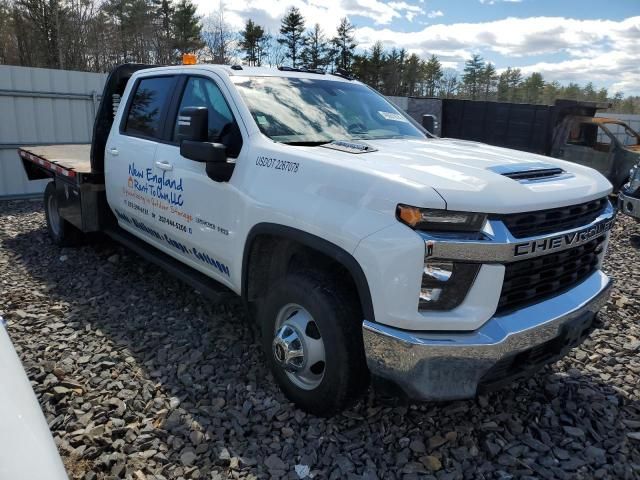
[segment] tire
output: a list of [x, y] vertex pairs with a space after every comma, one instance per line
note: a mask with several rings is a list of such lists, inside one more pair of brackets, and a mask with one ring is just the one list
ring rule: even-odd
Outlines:
[[[361, 325], [362, 320], [353, 298], [349, 298], [336, 282], [311, 272], [288, 274], [276, 284], [259, 307], [257, 318], [261, 327], [262, 345], [267, 361], [276, 380], [285, 395], [301, 409], [318, 416], [328, 416], [343, 410], [357, 400], [367, 387], [369, 378], [364, 352]], [[293, 372], [285, 368], [287, 353], [292, 353], [292, 357], [287, 364], [297, 369]], [[322, 344], [324, 356], [323, 360], [315, 362], [320, 357], [318, 343]], [[298, 352], [301, 341], [304, 354], [301, 359]]]
[[55, 182], [49, 182], [45, 189], [44, 196], [44, 205], [47, 227], [49, 235], [53, 243], [61, 247], [68, 247], [80, 245], [84, 241], [84, 236], [82, 232], [70, 223], [61, 217], [58, 210]]

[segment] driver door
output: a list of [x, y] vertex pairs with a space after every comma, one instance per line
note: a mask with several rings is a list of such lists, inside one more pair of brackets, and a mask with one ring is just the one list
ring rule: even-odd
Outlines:
[[236, 234], [236, 215], [242, 200], [230, 182], [216, 182], [207, 176], [205, 163], [194, 161], [181, 156], [177, 136], [179, 113], [184, 107], [207, 107], [209, 114], [208, 141], [226, 144], [228, 159], [239, 158], [242, 148], [242, 137], [231, 110], [220, 88], [211, 78], [200, 76], [188, 76], [174, 117], [168, 120], [174, 126], [170, 143], [160, 144], [156, 152], [155, 165], [158, 169], [159, 184], [164, 184], [169, 200], [156, 210], [156, 228], [166, 235], [169, 252], [204, 273], [226, 284], [230, 283], [233, 269], [240, 266], [233, 265], [232, 247]]

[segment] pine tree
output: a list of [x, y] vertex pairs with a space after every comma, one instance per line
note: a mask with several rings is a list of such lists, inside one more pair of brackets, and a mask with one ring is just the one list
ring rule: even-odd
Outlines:
[[500, 74], [497, 87], [497, 100], [503, 102], [514, 102], [519, 100], [520, 96], [520, 86], [522, 82], [522, 75], [520, 69], [508, 67], [507, 69]]
[[542, 103], [548, 105], [553, 105], [555, 101], [559, 96], [561, 88], [560, 82], [554, 81], [553, 82], [545, 83], [543, 90]]
[[594, 85], [592, 82], [588, 82], [582, 90], [582, 96], [584, 100], [591, 101], [596, 101], [597, 99], [597, 93], [595, 89]]
[[432, 97], [436, 95], [437, 89], [443, 76], [441, 64], [436, 56], [432, 55], [426, 63], [424, 70], [425, 95]]
[[354, 32], [355, 28], [349, 21], [347, 17], [343, 17], [340, 22], [337, 28], [337, 34], [331, 41], [334, 47], [336, 54], [336, 66], [345, 70], [349, 70], [357, 43], [355, 40]]
[[488, 100], [492, 98], [495, 92], [496, 80], [498, 79], [496, 70], [492, 63], [488, 62], [485, 66], [481, 73], [480, 78], [480, 82], [482, 94], [484, 100]]
[[383, 73], [385, 62], [385, 57], [382, 42], [378, 41], [372, 46], [371, 53], [369, 60], [369, 84], [374, 88], [379, 89]]
[[561, 94], [563, 98], [573, 100], [579, 100], [582, 92], [580, 87], [576, 82], [571, 82], [563, 89]]
[[403, 82], [405, 90], [404, 95], [413, 96], [417, 94], [417, 86], [420, 80], [422, 67], [422, 62], [416, 53], [412, 53], [407, 59], [403, 73]]
[[180, 54], [194, 52], [204, 46], [201, 37], [201, 30], [200, 19], [196, 13], [197, 7], [189, 0], [180, 0], [175, 7], [175, 11], [172, 20], [173, 27], [175, 38], [175, 47]]
[[597, 97], [597, 101], [600, 102], [604, 103], [608, 101], [608, 90], [605, 88], [601, 88], [598, 90]]
[[404, 59], [403, 53], [395, 48], [392, 48], [384, 57], [384, 66], [382, 76], [382, 92], [386, 95], [401, 95], [401, 76]]
[[158, 64], [165, 65], [173, 63], [175, 61], [173, 49], [174, 43], [172, 20], [175, 10], [170, 0], [153, 0], [156, 30], [156, 61]]
[[240, 34], [241, 38], [240, 43], [240, 48], [245, 51], [245, 59], [250, 66], [257, 66], [261, 64], [262, 52], [265, 33], [264, 29], [249, 19], [246, 23], [244, 30]]
[[509, 67], [498, 76], [497, 91], [497, 101], [504, 102], [508, 100], [509, 96], [509, 83], [508, 81], [510, 73], [510, 67]]
[[296, 68], [300, 59], [300, 54], [305, 45], [304, 30], [304, 19], [299, 10], [295, 7], [291, 7], [287, 13], [283, 18], [281, 22], [280, 32], [281, 36], [278, 40], [279, 43], [285, 46], [288, 51], [288, 57], [290, 58], [292, 67]]
[[475, 101], [478, 97], [480, 92], [483, 70], [484, 72], [485, 65], [484, 61], [480, 55], [474, 54], [471, 59], [467, 60], [465, 63], [463, 78], [463, 84], [468, 97]]
[[328, 42], [319, 24], [317, 22], [311, 31], [306, 35], [305, 44], [301, 56], [302, 60], [306, 67], [315, 69], [319, 68], [323, 68], [327, 65], [329, 58], [329, 47]]
[[523, 101], [527, 103], [537, 104], [542, 101], [544, 86], [544, 81], [542, 76], [539, 72], [534, 72], [528, 77], [524, 80], [522, 87], [524, 96]]
[[520, 101], [521, 99], [521, 94], [522, 74], [521, 70], [517, 68], [511, 70], [511, 73], [509, 79], [509, 100], [513, 102]]

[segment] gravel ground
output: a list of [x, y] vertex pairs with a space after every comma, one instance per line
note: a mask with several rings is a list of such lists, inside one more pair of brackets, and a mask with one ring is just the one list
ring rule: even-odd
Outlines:
[[529, 380], [471, 401], [436, 404], [393, 404], [371, 393], [352, 409], [332, 419], [317, 419], [292, 407], [273, 383], [240, 307], [229, 305], [214, 305], [152, 265], [110, 242], [72, 250], [53, 247], [47, 237], [41, 201], [0, 202], [0, 314], [7, 320], [9, 333], [34, 387], [70, 476], [83, 479], [274, 478], [394, 478], [483, 479], [532, 478], [640, 478], [640, 327], [638, 322], [640, 275], [634, 267], [639, 264], [640, 252], [631, 246], [630, 235], [640, 235], [640, 226], [623, 217], [617, 222], [605, 269], [618, 281], [612, 299], [601, 315], [606, 325], [566, 358]]

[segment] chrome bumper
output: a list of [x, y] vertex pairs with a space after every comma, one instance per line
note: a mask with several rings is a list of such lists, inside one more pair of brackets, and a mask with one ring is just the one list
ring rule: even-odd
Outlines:
[[553, 361], [584, 340], [584, 336], [575, 337], [574, 326], [581, 332], [593, 322], [596, 313], [607, 301], [611, 288], [611, 281], [601, 271], [597, 271], [571, 290], [545, 301], [505, 315], [493, 317], [476, 331], [459, 333], [423, 332], [404, 331], [368, 321], [363, 322], [363, 337], [368, 366], [372, 374], [395, 383], [411, 398], [418, 400], [447, 400], [473, 398], [483, 384], [483, 380], [496, 364], [517, 354], [555, 339], [562, 340], [561, 336], [567, 334], [567, 339], [555, 354], [542, 364]]
[[640, 220], [640, 199], [625, 195], [623, 192], [620, 192], [618, 196], [618, 202], [619, 210], [623, 213]]

